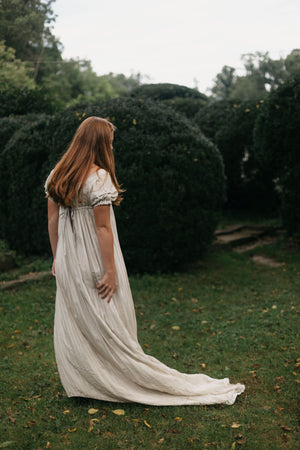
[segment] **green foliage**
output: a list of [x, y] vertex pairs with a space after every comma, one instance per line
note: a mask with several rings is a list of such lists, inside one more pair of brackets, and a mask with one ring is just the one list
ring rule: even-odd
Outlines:
[[50, 47], [53, 43], [57, 42], [51, 32], [51, 24], [55, 19], [51, 5], [55, 0], [33, 0], [29, 1], [19, 0], [1, 0], [0, 17], [0, 35], [5, 41], [6, 45], [15, 49], [17, 58], [24, 60], [31, 61], [36, 60], [35, 67], [36, 69], [39, 58], [43, 53], [45, 47]]
[[267, 96], [270, 90], [276, 88], [282, 84], [287, 80], [300, 73], [300, 49], [295, 49], [285, 58], [281, 58], [277, 60], [272, 60], [269, 56], [269, 52], [263, 53], [259, 52], [244, 54], [241, 59], [244, 65], [245, 75], [239, 76], [236, 73], [236, 69], [228, 66], [224, 66], [221, 73], [217, 74], [213, 87], [211, 90], [215, 98], [219, 100], [243, 100], [247, 101], [252, 100], [256, 101]]
[[0, 90], [0, 118], [5, 118], [11, 115], [20, 116], [34, 113], [47, 114], [52, 114], [55, 110], [55, 105], [47, 92], [43, 89], [38, 88], [32, 89], [23, 89]]
[[0, 81], [1, 89], [10, 89], [23, 88], [32, 89], [36, 86], [32, 78], [32, 70], [23, 62], [15, 57], [15, 50], [10, 47], [6, 47], [3, 40], [0, 43]]
[[267, 166], [261, 166], [257, 164], [253, 150], [253, 127], [260, 108], [264, 102], [236, 102], [223, 100], [212, 102], [201, 108], [195, 117], [195, 121], [203, 132], [213, 140], [219, 149], [223, 157], [225, 168], [225, 174], [227, 178], [227, 202], [226, 207], [232, 209], [250, 209], [253, 211], [264, 211], [270, 212], [276, 210], [278, 206], [277, 196], [273, 188], [272, 173]]
[[261, 113], [257, 120], [254, 132], [255, 140], [255, 148], [256, 156], [262, 167], [269, 167], [272, 172], [275, 183], [275, 187], [279, 193], [281, 201], [281, 212], [283, 224], [290, 233], [300, 232], [300, 189], [299, 185], [300, 165], [300, 130], [299, 126], [300, 120], [300, 75], [288, 81], [276, 90], [272, 92], [265, 103]]
[[[99, 106], [81, 107], [79, 111], [74, 107], [57, 114], [50, 122], [46, 117], [24, 128], [11, 139], [0, 159], [0, 166], [5, 163], [11, 174], [6, 181], [10, 198], [14, 198], [17, 185], [22, 193], [17, 201], [10, 204], [5, 219], [5, 237], [13, 247], [28, 253], [34, 252], [39, 253], [49, 250], [44, 211], [42, 186], [47, 174], [67, 147], [77, 127], [83, 118], [92, 115], [109, 117], [117, 127], [115, 139], [116, 169], [118, 179], [126, 189], [125, 198], [120, 207], [115, 207], [118, 223], [119, 235], [128, 268], [132, 271], [140, 272], [165, 271], [183, 267], [188, 263], [204, 255], [212, 240], [215, 228], [218, 223], [224, 195], [224, 178], [222, 160], [216, 147], [202, 135], [200, 131], [186, 119], [179, 116], [174, 111], [154, 102], [124, 98], [112, 100]], [[18, 226], [25, 212], [27, 218], [23, 228]]]
[[46, 206], [43, 198], [42, 179], [45, 174], [41, 173], [41, 168], [48, 155], [51, 138], [47, 133], [49, 120], [47, 116], [40, 115], [36, 118], [32, 117], [25, 125], [15, 132], [0, 155], [0, 191], [2, 200], [0, 228], [1, 236], [5, 238], [12, 248], [27, 253], [42, 253], [45, 248], [45, 243], [48, 239], [47, 234]]
[[155, 101], [162, 101], [166, 105], [171, 107], [181, 113], [185, 114], [187, 117], [192, 118], [197, 112], [201, 106], [207, 103], [207, 97], [195, 89], [193, 89], [180, 85], [165, 83], [159, 84], [144, 84], [133, 90], [131, 94], [132, 97], [142, 99], [151, 99]]

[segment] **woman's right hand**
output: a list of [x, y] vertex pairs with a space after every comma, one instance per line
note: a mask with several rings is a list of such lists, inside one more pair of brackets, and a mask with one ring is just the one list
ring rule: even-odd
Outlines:
[[56, 276], [55, 269], [55, 259], [53, 260], [52, 269], [52, 275], [55, 276]]
[[115, 272], [106, 272], [103, 277], [99, 284], [97, 286], [98, 292], [103, 300], [106, 296], [107, 298], [107, 303], [109, 303], [116, 289], [116, 276]]

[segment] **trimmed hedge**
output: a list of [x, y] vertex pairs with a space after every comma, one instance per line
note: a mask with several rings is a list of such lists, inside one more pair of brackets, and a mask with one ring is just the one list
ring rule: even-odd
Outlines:
[[55, 113], [55, 107], [47, 93], [44, 89], [37, 88], [33, 89], [24, 89], [4, 90], [0, 90], [0, 117], [6, 117], [10, 115], [25, 115], [30, 113], [51, 114]]
[[47, 239], [47, 223], [45, 215], [46, 207], [41, 188], [42, 175], [41, 168], [44, 162], [48, 159], [49, 147], [48, 129], [49, 117], [41, 115], [39, 118], [33, 119], [13, 134], [11, 138], [0, 155], [0, 191], [2, 200], [1, 204], [0, 227], [0, 236], [8, 241], [10, 248], [29, 254], [41, 253], [45, 251]]
[[131, 93], [131, 97], [141, 99], [149, 99], [162, 102], [167, 106], [171, 107], [177, 111], [177, 112], [185, 114], [189, 118], [193, 118], [198, 111], [200, 107], [206, 104], [208, 100], [206, 96], [198, 91], [198, 90], [175, 84], [165, 83], [160, 83], [156, 84], [144, 84], [134, 89]]
[[258, 102], [250, 101], [244, 102], [222, 101], [216, 101], [200, 109], [194, 120], [203, 132], [213, 140], [219, 149], [223, 157], [225, 168], [225, 172], [227, 179], [227, 200], [226, 207], [230, 209], [250, 209], [254, 211], [262, 211], [270, 213], [278, 210], [278, 197], [273, 187], [272, 173], [267, 166], [260, 166], [256, 160], [253, 148], [253, 128], [263, 102]]
[[272, 172], [275, 185], [275, 189], [279, 192], [281, 203], [281, 213], [282, 221], [284, 226], [290, 234], [300, 233], [300, 125], [300, 75], [293, 79], [289, 80], [276, 90], [270, 93], [266, 100], [261, 113], [257, 120], [254, 131], [255, 149], [256, 156], [262, 167], [268, 167]]
[[13, 163], [17, 154], [17, 164], [14, 169], [16, 174], [17, 184], [10, 177], [10, 195], [17, 195], [15, 189], [18, 184], [20, 190], [18, 202], [11, 202], [9, 220], [13, 219], [17, 225], [22, 222], [25, 211], [26, 227], [6, 227], [6, 236], [11, 246], [28, 253], [40, 253], [49, 251], [46, 220], [46, 203], [43, 197], [43, 183], [47, 174], [68, 146], [79, 123], [88, 116], [95, 115], [109, 118], [117, 127], [114, 140], [117, 178], [126, 190], [121, 206], [114, 208], [117, 218], [119, 237], [128, 269], [132, 272], [147, 272], [180, 270], [188, 263], [203, 257], [212, 241], [215, 229], [219, 221], [224, 197], [224, 175], [222, 159], [216, 147], [202, 135], [199, 129], [170, 109], [154, 102], [124, 98], [108, 101], [98, 106], [89, 106], [78, 111], [75, 107], [59, 113], [49, 120], [45, 119], [23, 130], [18, 139], [11, 140], [1, 158]]

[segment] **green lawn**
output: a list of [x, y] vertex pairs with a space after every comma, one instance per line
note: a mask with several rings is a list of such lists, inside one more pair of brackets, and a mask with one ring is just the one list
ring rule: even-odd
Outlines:
[[[51, 279], [41, 282], [33, 282], [9, 292], [1, 292], [1, 431], [0, 448], [24, 449], [63, 449], [67, 447], [77, 449], [148, 449], [152, 448], [173, 449], [297, 449], [297, 391], [300, 379], [299, 372], [300, 361], [299, 336], [300, 251], [291, 242], [281, 238], [278, 242], [243, 254], [213, 250], [209, 257], [186, 273], [157, 276], [134, 276], [130, 280], [137, 312], [139, 340], [145, 351], [172, 367], [187, 373], [203, 372], [213, 377], [229, 377], [232, 382], [244, 382], [246, 389], [233, 406], [206, 406], [155, 407], [146, 405], [113, 403], [82, 399], [68, 399], [60, 383], [54, 358], [52, 337], [55, 293], [55, 281]], [[282, 268], [269, 268], [255, 264], [248, 256], [254, 253], [264, 254], [286, 263]], [[125, 410], [123, 416], [112, 412], [117, 409]], [[88, 414], [91, 408], [98, 410], [93, 414]]]

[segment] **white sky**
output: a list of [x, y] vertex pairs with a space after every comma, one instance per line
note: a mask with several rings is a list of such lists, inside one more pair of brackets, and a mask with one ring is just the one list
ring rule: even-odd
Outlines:
[[168, 82], [194, 87], [197, 80], [199, 90], [206, 93], [217, 73], [226, 65], [241, 69], [242, 63], [240, 58], [243, 53], [259, 51], [264, 52], [268, 51], [273, 60], [286, 55], [294, 48], [300, 48], [300, 0], [105, 0], [56, 0], [53, 7], [57, 17], [53, 32], [61, 41], [64, 47], [63, 57], [68, 58], [83, 58], [91, 60], [93, 69], [100, 75], [111, 72], [116, 73], [124, 73], [127, 77], [132, 73], [139, 73], [149, 76], [144, 82]]

